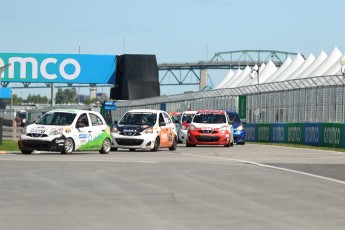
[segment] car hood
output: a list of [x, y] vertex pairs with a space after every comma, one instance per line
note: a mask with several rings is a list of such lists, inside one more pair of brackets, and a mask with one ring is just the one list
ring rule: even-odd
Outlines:
[[28, 133], [39, 133], [44, 134], [44, 133], [48, 134], [50, 131], [60, 129], [64, 129], [68, 127], [66, 126], [59, 126], [43, 125], [32, 124], [26, 127], [27, 134]]
[[243, 125], [240, 123], [233, 123], [232, 125], [234, 129], [237, 129], [238, 126]]
[[219, 124], [201, 123], [193, 123], [190, 125], [194, 125], [197, 128], [219, 128], [223, 127], [227, 125], [226, 123]]

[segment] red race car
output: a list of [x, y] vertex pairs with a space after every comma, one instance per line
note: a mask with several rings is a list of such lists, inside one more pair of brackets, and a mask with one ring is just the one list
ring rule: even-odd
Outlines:
[[234, 142], [233, 135], [233, 128], [228, 116], [226, 112], [222, 110], [201, 110], [196, 113], [188, 130], [188, 138], [186, 142], [186, 147], [194, 147], [197, 145], [223, 145], [227, 147], [233, 146]]

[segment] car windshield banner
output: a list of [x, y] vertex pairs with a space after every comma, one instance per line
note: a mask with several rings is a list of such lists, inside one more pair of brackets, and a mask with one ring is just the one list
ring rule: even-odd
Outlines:
[[10, 65], [4, 72], [0, 73], [2, 82], [26, 82], [49, 83], [79, 83], [84, 84], [114, 84], [115, 80], [116, 59], [116, 55], [100, 55], [78, 54], [44, 54], [22, 53], [0, 53], [0, 67], [3, 66]]

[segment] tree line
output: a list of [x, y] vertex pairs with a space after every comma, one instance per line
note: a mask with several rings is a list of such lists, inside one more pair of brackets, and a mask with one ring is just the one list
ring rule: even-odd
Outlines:
[[[59, 104], [78, 103], [78, 94], [75, 88], [70, 88], [72, 89], [66, 89], [63, 90], [59, 88], [55, 96], [55, 104]], [[13, 94], [12, 101], [13, 105], [20, 105], [25, 103], [40, 104], [46, 104], [51, 103], [51, 100], [46, 96], [42, 96], [38, 94], [29, 94], [26, 99], [23, 98], [18, 96], [17, 94]], [[85, 104], [91, 104], [100, 101], [96, 98], [91, 100], [87, 99], [82, 102]]]

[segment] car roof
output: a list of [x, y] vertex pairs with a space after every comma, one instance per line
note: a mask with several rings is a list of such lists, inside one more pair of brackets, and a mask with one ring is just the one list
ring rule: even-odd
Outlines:
[[238, 114], [236, 111], [226, 110], [225, 110], [227, 114]]
[[91, 113], [95, 113], [99, 114], [98, 112], [87, 110], [70, 109], [69, 109], [54, 109], [56, 110], [51, 110], [46, 113], [50, 113], [60, 112], [71, 113], [76, 114], [83, 113], [87, 113], [85, 112]]
[[153, 113], [166, 112], [161, 110], [147, 109], [134, 109], [132, 110], [127, 111], [130, 112], [148, 112]]
[[198, 112], [196, 111], [184, 111], [183, 114], [196, 114]]
[[197, 114], [226, 114], [226, 111], [222, 110], [199, 110], [198, 109]]

